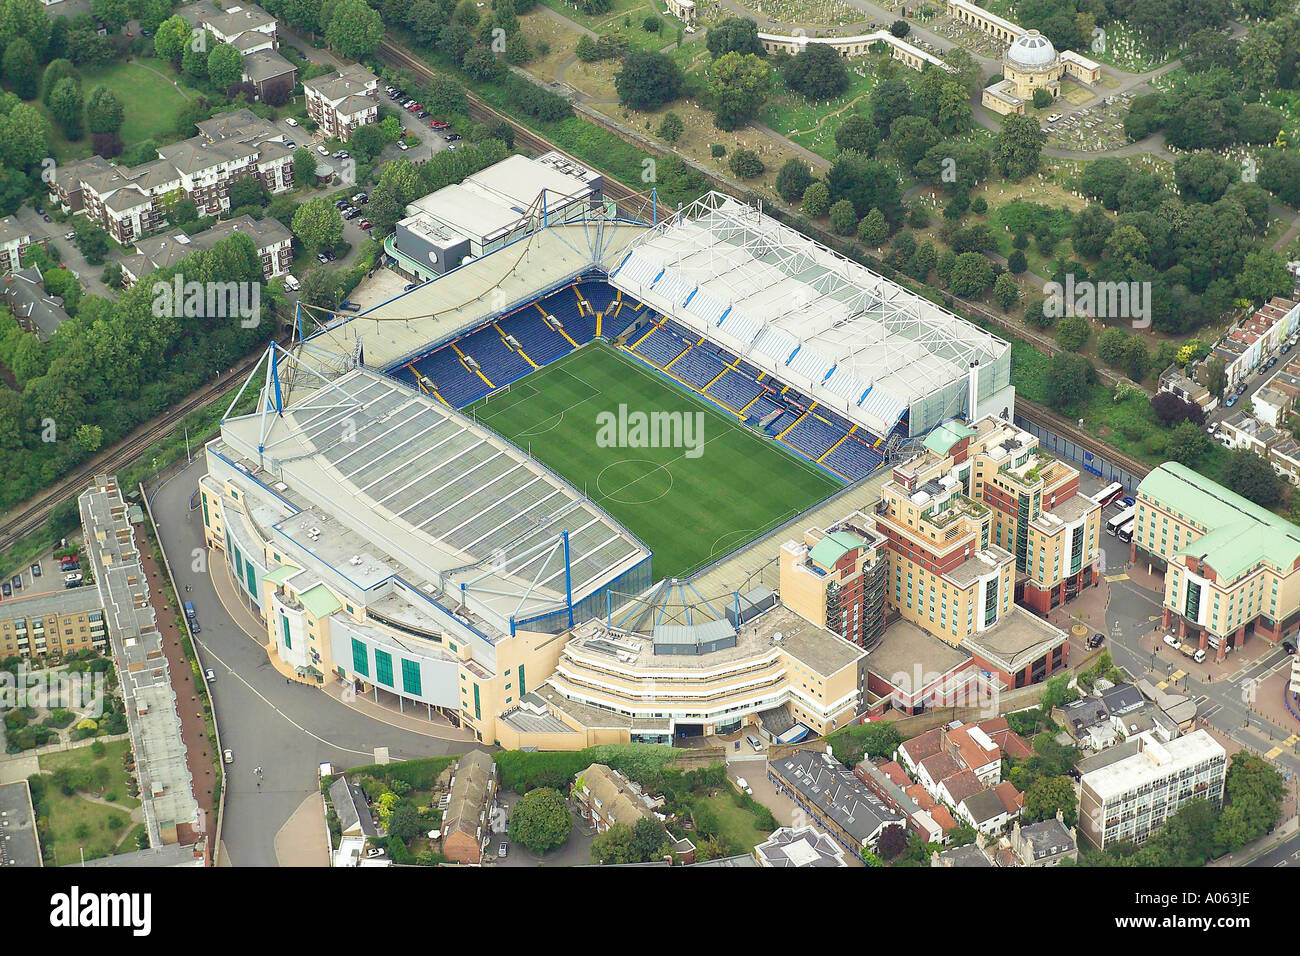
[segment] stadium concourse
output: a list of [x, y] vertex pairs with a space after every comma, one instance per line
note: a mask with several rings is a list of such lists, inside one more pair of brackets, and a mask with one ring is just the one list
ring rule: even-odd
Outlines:
[[[258, 395], [253, 413], [225, 418], [200, 487], [208, 545], [226, 552], [232, 581], [268, 628], [269, 648], [307, 682], [334, 680], [436, 711], [491, 742], [512, 732], [500, 719], [528, 700], [542, 726], [575, 734], [575, 719], [557, 717], [534, 692], [556, 671], [569, 633], [651, 593], [662, 573], [708, 582], [711, 608], [737, 607], [756, 566], [776, 559], [751, 543], [872, 506], [883, 470], [944, 420], [1013, 414], [1008, 344], [731, 198], [714, 192], [662, 222], [630, 222], [612, 205], [593, 199], [586, 216], [519, 228], [517, 237], [356, 317], [329, 316], [314, 333], [299, 323], [300, 341], [288, 351], [273, 344], [245, 387]], [[750, 651], [768, 658], [782, 689], [760, 694], [743, 708], [791, 706], [787, 718], [813, 728], [834, 726], [856, 706], [858, 664], [865, 651], [822, 627], [767, 621], [752, 635], [725, 614], [701, 613], [699, 633], [687, 607], [670, 655], [702, 655], [692, 666], [711, 667], [715, 649], [728, 649], [729, 671]], [[674, 449], [549, 452], [538, 443], [599, 445], [591, 414], [634, 405], [710, 420], [706, 459]], [[613, 739], [672, 739], [676, 717], [637, 727], [619, 718]], [[826, 699], [811, 703], [779, 676], [791, 668], [821, 675]], [[656, 524], [700, 544], [697, 550], [645, 544]], [[601, 485], [612, 468], [618, 495]], [[760, 650], [785, 636], [782, 652]]]

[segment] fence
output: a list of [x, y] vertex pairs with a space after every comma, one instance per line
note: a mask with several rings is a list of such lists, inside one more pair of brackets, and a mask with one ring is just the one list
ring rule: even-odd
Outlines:
[[1063, 437], [1032, 421], [1017, 415], [1014, 423], [1039, 439], [1040, 445], [1046, 452], [1075, 463], [1083, 470], [1099, 477], [1108, 482], [1120, 482], [1129, 491], [1133, 491], [1146, 474], [1136, 474], [1108, 460], [1100, 454], [1071, 439]]

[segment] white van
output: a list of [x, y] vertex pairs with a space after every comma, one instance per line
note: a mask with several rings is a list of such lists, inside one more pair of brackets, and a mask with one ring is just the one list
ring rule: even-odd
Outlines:
[[300, 282], [291, 274], [286, 274], [283, 278], [285, 289], [291, 292], [297, 292], [300, 288]]
[[752, 789], [743, 777], [738, 777], [736, 780], [736, 784], [741, 791], [746, 794], [752, 795]]

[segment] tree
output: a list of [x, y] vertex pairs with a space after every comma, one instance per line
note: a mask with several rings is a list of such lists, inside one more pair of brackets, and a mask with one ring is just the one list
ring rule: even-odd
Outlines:
[[52, 61], [47, 65], [43, 74], [41, 86], [43, 101], [48, 108], [51, 104], [51, 100], [54, 90], [60, 81], [65, 78], [72, 78], [76, 84], [80, 85], [80, 74], [72, 63], [66, 59], [57, 59]]
[[976, 252], [965, 252], [957, 256], [948, 279], [949, 286], [955, 295], [969, 297], [981, 295], [993, 281], [993, 265], [983, 254]]
[[742, 179], [751, 179], [761, 175], [765, 172], [765, 166], [757, 154], [751, 150], [745, 149], [738, 149], [729, 157], [728, 166], [732, 173]]
[[1010, 273], [1004, 273], [998, 276], [994, 283], [993, 294], [995, 300], [1004, 312], [1010, 311], [1012, 307], [1019, 302], [1021, 295], [1020, 289]]
[[116, 33], [120, 32], [132, 15], [133, 11], [126, 0], [91, 0], [91, 10], [95, 17], [103, 23], [110, 33]]
[[222, 43], [214, 47], [208, 55], [207, 68], [208, 77], [213, 87], [219, 90], [225, 89], [240, 82], [243, 74], [243, 57], [234, 46]]
[[1074, 408], [1076, 404], [1084, 399], [1095, 378], [1095, 372], [1090, 362], [1082, 355], [1063, 351], [1053, 356], [1049, 363], [1045, 386], [1045, 396], [1048, 406], [1059, 411], [1066, 411]]
[[831, 227], [837, 236], [853, 236], [856, 230], [857, 218], [852, 202], [847, 199], [842, 199], [833, 204], [830, 210], [830, 217]]
[[788, 203], [798, 202], [803, 196], [808, 187], [813, 181], [813, 177], [807, 165], [804, 161], [792, 157], [784, 163], [779, 171], [775, 181], [775, 187], [778, 194]]
[[1201, 427], [1190, 421], [1183, 421], [1172, 430], [1166, 443], [1165, 454], [1171, 459], [1189, 467], [1194, 467], [1210, 449], [1211, 443]]
[[622, 865], [640, 862], [634, 842], [634, 833], [633, 828], [623, 823], [615, 823], [602, 833], [598, 834], [592, 842], [590, 851], [592, 863], [599, 865]]
[[615, 77], [615, 86], [621, 105], [640, 110], [652, 110], [679, 97], [683, 82], [680, 68], [674, 60], [661, 53], [636, 50], [624, 59], [622, 67]]
[[1274, 470], [1269, 462], [1252, 450], [1243, 448], [1231, 451], [1221, 473], [1220, 483], [1265, 508], [1273, 507], [1281, 501], [1284, 481]]
[[177, 15], [168, 18], [161, 23], [154, 36], [154, 51], [159, 58], [170, 61], [175, 66], [179, 66], [190, 36], [191, 26], [181, 17]]
[[849, 73], [844, 59], [831, 45], [820, 43], [807, 43], [800, 52], [786, 61], [782, 71], [783, 80], [789, 88], [802, 94], [809, 99], [818, 101], [831, 99], [844, 93], [849, 87]]
[[1258, 174], [1258, 183], [1293, 207], [1300, 207], [1300, 153], [1293, 150], [1270, 150], [1265, 155]]
[[1051, 92], [1044, 88], [1038, 87], [1033, 90], [1032, 97], [1032, 104], [1035, 109], [1045, 109], [1053, 103], [1053, 98]]
[[876, 127], [883, 132], [888, 130], [897, 118], [914, 113], [910, 86], [901, 79], [889, 78], [878, 84], [872, 91], [870, 96], [871, 118]]
[[459, 23], [453, 23], [446, 26], [440, 31], [438, 45], [439, 50], [455, 63], [459, 64], [463, 62], [464, 58], [474, 45], [474, 36], [469, 28]]
[[246, 175], [234, 180], [230, 187], [229, 201], [232, 209], [236, 209], [248, 206], [265, 206], [269, 202], [270, 196], [261, 178], [255, 175]]
[[24, 100], [31, 100], [38, 94], [39, 86], [36, 55], [29, 41], [22, 37], [17, 37], [4, 50], [2, 62], [4, 79], [8, 82], [14, 93]]
[[728, 53], [751, 54], [762, 57], [766, 54], [758, 35], [757, 23], [752, 19], [733, 17], [728, 17], [707, 31], [706, 45], [710, 54], [715, 60]]
[[[11, 109], [7, 116], [0, 116], [0, 166], [10, 167], [0, 173], [17, 172], [28, 168], [39, 162], [47, 155], [48, 124], [36, 107], [25, 103], [20, 103]], [[7, 193], [6, 182], [0, 180], [0, 198]], [[19, 183], [24, 199], [28, 187]]]
[[825, 214], [830, 204], [830, 197], [829, 190], [825, 182], [819, 181], [813, 181], [805, 191], [802, 202], [802, 211], [811, 218], [815, 219]]
[[1179, 157], [1175, 162], [1175, 177], [1180, 194], [1192, 202], [1213, 203], [1221, 197], [1236, 178], [1236, 171], [1230, 162], [1207, 150], [1201, 150]]
[[308, 250], [315, 251], [325, 251], [337, 246], [342, 237], [343, 221], [339, 212], [324, 196], [317, 196], [303, 203], [294, 214], [292, 225], [293, 232]]
[[1058, 341], [1061, 347], [1069, 352], [1078, 352], [1085, 346], [1091, 335], [1091, 326], [1087, 319], [1082, 316], [1075, 315], [1062, 318], [1056, 324]]
[[897, 19], [889, 26], [890, 33], [895, 37], [901, 39], [907, 36], [910, 31], [910, 24], [905, 20], [901, 19]]
[[890, 229], [888, 223], [879, 209], [873, 207], [861, 221], [858, 228], [858, 238], [871, 245], [879, 246], [888, 238]]
[[1027, 259], [1025, 253], [1019, 249], [1014, 249], [1012, 253], [1008, 258], [1008, 271], [1013, 274], [1018, 275], [1024, 273], [1027, 268]]
[[109, 249], [107, 232], [95, 223], [84, 217], [77, 217], [74, 226], [74, 242], [87, 260], [92, 265], [102, 265], [106, 259]]
[[745, 124], [759, 112], [771, 89], [771, 69], [765, 60], [755, 55], [732, 52], [724, 55], [713, 63], [709, 69], [709, 92], [715, 112], [714, 122], [717, 127], [724, 130], [734, 130]]
[[362, 0], [339, 0], [333, 11], [326, 29], [326, 38], [331, 47], [351, 59], [358, 60], [374, 52], [382, 39], [384, 28], [380, 13], [370, 7]]
[[182, 71], [193, 80], [202, 81], [207, 75], [209, 53], [216, 45], [216, 40], [210, 32], [204, 30], [200, 33], [188, 35], [182, 49], [181, 60]]
[[835, 133], [835, 144], [838, 152], [850, 150], [867, 155], [873, 155], [879, 143], [880, 135], [875, 126], [867, 116], [854, 113], [841, 122]]
[[995, 136], [991, 152], [993, 159], [1003, 176], [1018, 181], [1038, 169], [1042, 147], [1046, 140], [1046, 135], [1034, 117], [1011, 114], [1004, 118], [1002, 128]]
[[922, 159], [931, 148], [939, 144], [942, 138], [939, 132], [928, 119], [918, 116], [904, 116], [894, 121], [890, 128], [889, 149], [907, 168], [911, 169]]
[[321, 266], [315, 266], [302, 276], [300, 282], [299, 299], [304, 304], [327, 309], [337, 309], [342, 299], [341, 275], [337, 271], [325, 269]]
[[102, 445], [103, 437], [102, 430], [98, 425], [84, 424], [79, 426], [75, 434], [74, 438], [79, 447], [89, 455], [97, 451]]
[[296, 147], [293, 156], [295, 181], [301, 184], [311, 185], [315, 182], [317, 163], [315, 155], [305, 147]]
[[475, 45], [465, 55], [461, 64], [466, 73], [472, 78], [480, 82], [489, 82], [501, 74], [502, 66], [497, 56], [487, 46]]
[[906, 828], [898, 824], [892, 824], [882, 829], [878, 838], [875, 849], [877, 854], [884, 860], [893, 860], [906, 849], [908, 840]]
[[831, 201], [847, 198], [852, 202], [858, 215], [866, 215], [873, 207], [879, 209], [891, 225], [901, 222], [903, 209], [897, 176], [891, 169], [879, 161], [852, 152], [840, 153], [832, 165], [826, 180]]
[[548, 787], [540, 787], [529, 791], [517, 802], [511, 814], [508, 827], [509, 836], [512, 840], [521, 844], [534, 853], [541, 854], [556, 849], [566, 841], [572, 826], [572, 819], [565, 799], [559, 791]]
[[7, 49], [8, 45], [16, 39], [25, 39], [30, 45], [39, 60], [46, 55], [47, 45], [51, 36], [51, 21], [39, 0], [0, 0], [0, 51]]
[[666, 850], [669, 845], [669, 840], [664, 826], [655, 818], [647, 816], [639, 818], [633, 828], [632, 847], [640, 863], [655, 860], [659, 855], [661, 851]]
[[660, 138], [671, 144], [677, 142], [680, 138], [684, 131], [684, 123], [676, 112], [668, 111], [665, 115], [657, 131]]
[[122, 103], [114, 93], [106, 87], [100, 85], [91, 94], [86, 107], [89, 128], [92, 133], [118, 133], [124, 120], [124, 111]]
[[1246, 254], [1242, 267], [1237, 279], [1237, 289], [1240, 296], [1258, 303], [1266, 302], [1275, 296], [1285, 294], [1291, 290], [1294, 281], [1287, 269], [1284, 257], [1270, 249], [1260, 249]]
[[1025, 803], [1024, 810], [1029, 822], [1054, 818], [1059, 810], [1062, 815], [1062, 823], [1067, 827], [1074, 827], [1078, 818], [1078, 802], [1071, 779], [1066, 776], [1040, 777], [1025, 793]]
[[395, 807], [389, 819], [387, 830], [388, 838], [398, 840], [405, 845], [422, 833], [422, 827], [415, 804], [409, 800], [402, 800]]
[[55, 86], [51, 93], [49, 106], [51, 114], [62, 130], [65, 137], [70, 140], [80, 140], [84, 134], [84, 100], [79, 84], [70, 77], [64, 77]]

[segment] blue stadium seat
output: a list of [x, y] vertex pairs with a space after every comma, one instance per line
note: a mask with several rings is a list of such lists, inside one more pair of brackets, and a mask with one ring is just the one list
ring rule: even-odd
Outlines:
[[854, 436], [850, 436], [823, 459], [823, 464], [852, 480], [864, 477], [877, 469], [882, 462], [881, 456]]
[[701, 390], [726, 369], [721, 359], [697, 346], [692, 346], [673, 363], [671, 370], [672, 374]]
[[494, 326], [490, 325], [458, 341], [461, 351], [478, 362], [482, 372], [498, 386], [512, 382], [533, 369], [525, 359], [506, 344]]
[[[704, 393], [736, 411], [742, 410], [762, 392], [762, 387], [752, 379], [734, 370], [729, 369]], [[770, 403], [766, 411], [760, 413], [758, 418], [776, 408], [775, 403]], [[753, 414], [753, 408], [746, 414]]]
[[415, 363], [416, 370], [432, 382], [437, 391], [448, 404], [460, 408], [487, 394], [490, 389], [483, 379], [464, 366], [450, 345], [446, 345]]
[[804, 416], [784, 437], [783, 441], [814, 460], [825, 454], [845, 434], [823, 421], [814, 414]]
[[787, 409], [776, 419], [767, 427], [772, 433], [778, 435], [796, 421], [799, 416], [793, 412]]
[[662, 369], [666, 365], [687, 349], [687, 343], [671, 331], [663, 327], [655, 329], [650, 335], [638, 343], [634, 351]]
[[502, 320], [498, 323], [504, 331], [518, 340], [524, 352], [539, 366], [547, 364], [573, 350], [573, 345], [558, 332], [549, 326], [538, 311], [531, 306]]

